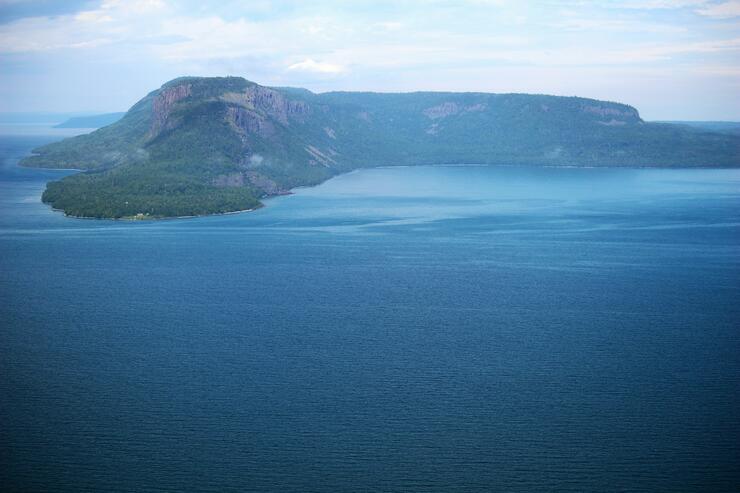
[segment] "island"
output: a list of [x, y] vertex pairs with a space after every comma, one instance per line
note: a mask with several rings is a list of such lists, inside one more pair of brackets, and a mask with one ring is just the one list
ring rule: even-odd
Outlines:
[[740, 167], [740, 136], [684, 125], [644, 122], [636, 109], [628, 105], [577, 97], [522, 94], [429, 92], [397, 93], [341, 92], [314, 93], [304, 89], [262, 86], [239, 77], [183, 77], [170, 81], [142, 98], [121, 119], [94, 132], [42, 146], [20, 162], [24, 167], [73, 168], [84, 171], [49, 183], [41, 200], [68, 215], [77, 217], [147, 219], [214, 214], [256, 209], [264, 198], [289, 192], [294, 187], [318, 184], [338, 174], [365, 167], [401, 165], [468, 164], [556, 166]]

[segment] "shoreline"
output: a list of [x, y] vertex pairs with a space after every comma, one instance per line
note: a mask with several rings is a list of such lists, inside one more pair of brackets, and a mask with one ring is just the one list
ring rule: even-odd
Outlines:
[[[333, 176], [319, 183], [312, 185], [302, 185], [294, 187], [289, 190], [264, 197], [260, 200], [268, 200], [282, 196], [291, 195], [299, 190], [312, 188], [338, 177], [366, 170], [379, 169], [438, 167], [459, 168], [469, 167], [474, 168], [492, 167], [513, 168], [538, 168], [561, 169], [645, 169], [668, 170], [727, 170], [740, 169], [740, 167], [726, 166], [631, 166], [617, 166], [613, 165], [603, 166], [557, 165], [549, 164], [545, 165], [529, 164], [482, 164], [471, 163], [467, 164], [431, 164], [409, 165], [384, 165], [356, 168]], [[195, 215], [151, 217], [140, 217], [130, 216], [117, 218], [107, 217], [99, 217], [77, 216], [65, 213], [64, 210], [50, 206], [51, 210], [62, 213], [65, 217], [76, 219], [137, 222], [141, 221], [145, 222], [182, 219], [188, 219], [246, 213], [255, 211], [267, 206], [261, 201], [255, 208], [224, 212], [218, 212]], [[49, 168], [22, 166], [19, 161], [16, 165], [21, 168], [51, 171], [71, 171], [84, 172], [89, 171], [72, 168]]]
[[[65, 213], [63, 209], [54, 208], [53, 206], [49, 206], [52, 211], [60, 213], [69, 218], [85, 220], [115, 221], [136, 222], [147, 222], [182, 219], [191, 219], [215, 216], [220, 216], [252, 212], [265, 207], [263, 203], [253, 208], [234, 211], [211, 213], [197, 215], [177, 216], [149, 217], [143, 216], [145, 217], [138, 218], [135, 216], [129, 216], [117, 218], [80, 216], [77, 216]], [[277, 195], [269, 197], [277, 197]]]

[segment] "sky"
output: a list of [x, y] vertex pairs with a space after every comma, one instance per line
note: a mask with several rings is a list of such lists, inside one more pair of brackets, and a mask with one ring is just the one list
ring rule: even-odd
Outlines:
[[102, 112], [126, 110], [145, 94], [176, 77], [186, 75], [209, 76], [238, 75], [263, 85], [304, 87], [316, 92], [348, 90], [393, 92], [422, 90], [538, 93], [590, 97], [635, 105], [645, 120], [740, 120], [740, 0], [391, 0], [306, 0], [302, 1], [224, 0], [0, 0], [0, 112]]

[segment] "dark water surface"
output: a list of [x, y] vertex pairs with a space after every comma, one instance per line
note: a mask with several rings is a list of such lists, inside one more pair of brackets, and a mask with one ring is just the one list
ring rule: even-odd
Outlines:
[[740, 171], [726, 170], [570, 169], [447, 167], [376, 169], [343, 175], [320, 186], [273, 200], [256, 213], [139, 223], [69, 219], [38, 202], [45, 182], [65, 172], [17, 169], [16, 159], [51, 136], [0, 137], [0, 490], [7, 491], [692, 491], [739, 491], [740, 480]]

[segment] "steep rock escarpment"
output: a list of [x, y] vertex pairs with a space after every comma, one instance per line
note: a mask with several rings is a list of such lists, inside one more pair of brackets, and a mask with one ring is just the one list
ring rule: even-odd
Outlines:
[[171, 110], [175, 104], [185, 98], [191, 95], [192, 84], [183, 83], [178, 85], [161, 90], [152, 103], [152, 109], [151, 124], [148, 136], [151, 138], [156, 136], [159, 132], [163, 130], [170, 115]]

